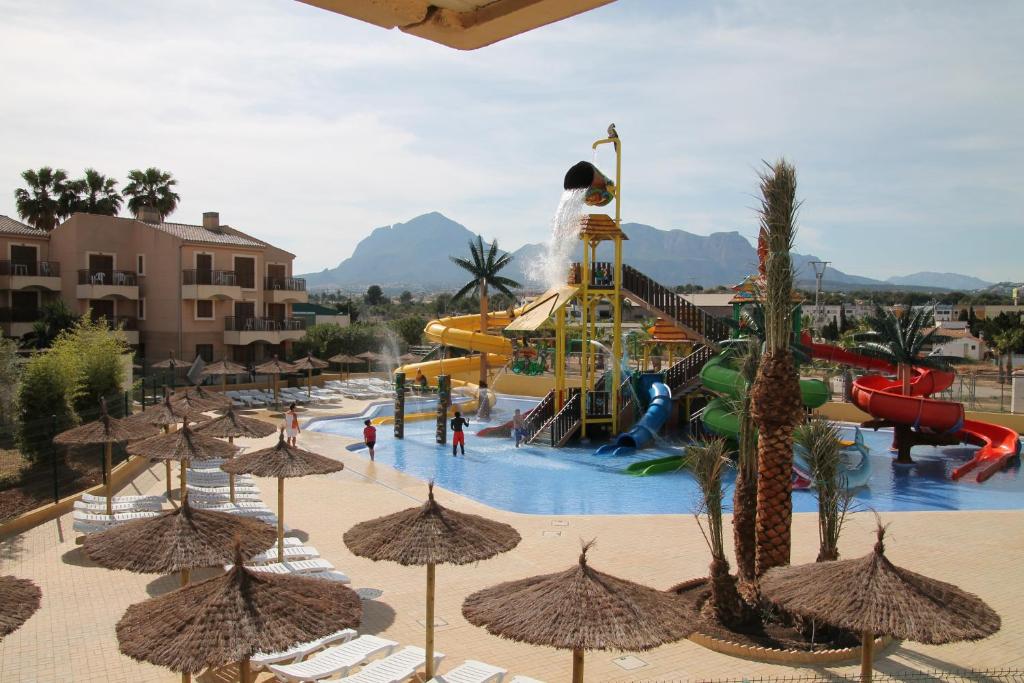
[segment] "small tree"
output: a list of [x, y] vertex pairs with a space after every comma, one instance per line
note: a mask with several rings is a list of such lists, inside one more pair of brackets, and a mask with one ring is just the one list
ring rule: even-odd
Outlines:
[[413, 301], [413, 296], [411, 292], [406, 290], [401, 293], [399, 297], [399, 301], [401, 305], [406, 306], [410, 305]]
[[367, 290], [364, 299], [366, 304], [374, 306], [384, 303], [384, 296], [381, 287], [377, 285], [371, 285]]
[[835, 423], [823, 418], [815, 417], [796, 428], [793, 440], [805, 450], [813, 481], [818, 505], [819, 552], [817, 558], [818, 562], [835, 560], [839, 559], [838, 542], [844, 520], [852, 499], [846, 487], [841, 467], [842, 461], [839, 429]]
[[424, 318], [417, 316], [407, 316], [389, 322], [388, 325], [402, 340], [408, 346], [416, 345], [420, 343], [422, 339], [422, 335], [427, 322]]
[[7, 428], [13, 424], [17, 415], [17, 402], [21, 370], [21, 363], [17, 351], [17, 345], [10, 339], [0, 338], [0, 427]]
[[32, 331], [26, 334], [20, 341], [22, 348], [48, 349], [60, 333], [73, 327], [80, 317], [72, 312], [61, 298], [55, 301], [44, 303], [40, 308], [39, 317], [33, 324]]
[[69, 360], [46, 352], [34, 356], [26, 363], [18, 393], [19, 416], [18, 429], [19, 447], [24, 457], [37, 462], [50, 453], [50, 439], [54, 434], [76, 425], [76, 417], [70, 400], [74, 387], [74, 370], [64, 365]]
[[54, 342], [48, 354], [57, 358], [57, 363], [70, 371], [72, 380], [69, 389], [68, 398], [77, 413], [94, 410], [100, 399], [122, 391], [123, 370], [122, 357], [128, 350], [123, 333], [116, 330], [111, 332], [104, 318], [94, 321], [87, 315], [79, 319], [74, 327], [61, 333]]

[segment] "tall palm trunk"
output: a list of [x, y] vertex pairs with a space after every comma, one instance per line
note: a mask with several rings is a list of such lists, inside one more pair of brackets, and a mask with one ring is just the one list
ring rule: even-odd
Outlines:
[[757, 427], [751, 415], [749, 386], [755, 380], [760, 358], [759, 342], [750, 341], [747, 353], [742, 360], [741, 373], [748, 386], [741, 396], [738, 407], [739, 415], [739, 449], [733, 501], [733, 533], [738, 577], [742, 586], [750, 586], [755, 578], [757, 479]]
[[[481, 278], [479, 282], [480, 324], [480, 330], [482, 334], [486, 334], [488, 329], [488, 314], [489, 306], [487, 284], [486, 279]], [[481, 350], [480, 355], [480, 369], [479, 384], [487, 383], [487, 374], [488, 370], [487, 355], [485, 351]]]
[[[912, 447], [911, 428], [905, 424], [895, 424], [893, 428], [893, 438], [891, 450], [897, 453], [897, 462], [903, 464], [912, 464], [910, 453]], [[911, 364], [901, 363], [897, 365], [897, 377], [901, 384], [901, 393], [907, 397], [912, 394], [911, 382], [913, 371]]]

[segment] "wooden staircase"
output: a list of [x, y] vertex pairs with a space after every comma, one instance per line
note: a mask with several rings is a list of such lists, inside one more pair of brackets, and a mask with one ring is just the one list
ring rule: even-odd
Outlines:
[[624, 264], [622, 268], [622, 288], [626, 294], [642, 303], [644, 307], [671, 321], [692, 336], [713, 347], [730, 336], [731, 330], [729, 324], [694, 305], [680, 295], [633, 268]]
[[581, 424], [580, 415], [580, 406], [581, 394], [578, 389], [569, 389], [567, 400], [559, 411], [546, 421], [527, 442], [548, 445], [555, 447], [562, 447], [572, 438], [579, 429]]
[[712, 357], [716, 353], [710, 346], [702, 346], [687, 356], [672, 365], [665, 373], [666, 385], [671, 389], [673, 397], [677, 398], [688, 393], [699, 386], [700, 372], [703, 367]]

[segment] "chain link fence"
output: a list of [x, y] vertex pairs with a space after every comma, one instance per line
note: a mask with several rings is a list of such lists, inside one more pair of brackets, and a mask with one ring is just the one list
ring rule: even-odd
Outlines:
[[[59, 430], [56, 417], [48, 417], [17, 424], [0, 426], [0, 523], [30, 510], [104, 482], [103, 449], [102, 445], [62, 447], [55, 445], [52, 440]], [[106, 397], [108, 412], [116, 418], [132, 413], [131, 393], [123, 392]], [[83, 424], [99, 418], [101, 410], [98, 406], [79, 413]], [[122, 444], [113, 447], [113, 461], [115, 465], [125, 460], [128, 456]], [[30, 450], [38, 455], [33, 458], [26, 458], [20, 446], [27, 442], [32, 446]]]
[[[874, 682], [927, 683], [933, 682], [952, 683], [993, 683], [1024, 682], [1024, 669], [986, 669], [984, 670], [953, 670], [909, 671], [889, 673], [875, 672], [872, 678]], [[862, 680], [859, 674], [838, 674], [823, 672], [796, 675], [709, 679], [700, 679], [701, 683], [829, 683], [858, 682]]]

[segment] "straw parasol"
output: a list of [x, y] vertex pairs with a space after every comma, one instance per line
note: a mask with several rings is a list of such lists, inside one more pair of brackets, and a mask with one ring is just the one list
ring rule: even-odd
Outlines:
[[274, 395], [275, 403], [279, 402], [278, 399], [279, 392], [278, 388], [279, 376], [286, 373], [294, 372], [296, 368], [291, 364], [280, 360], [275, 353], [271, 360], [255, 366], [254, 371], [259, 374], [273, 375], [274, 379]]
[[189, 366], [191, 364], [175, 359], [174, 356], [174, 352], [170, 350], [168, 359], [151, 364], [152, 368], [170, 369], [171, 385], [173, 388], [175, 384], [175, 373], [177, 368]]
[[202, 397], [196, 392], [187, 391], [180, 394], [175, 393], [170, 395], [170, 400], [173, 407], [179, 411], [183, 409], [188, 412], [197, 414], [208, 411], [223, 409], [226, 405], [223, 400], [211, 400], [207, 391], [207, 398]]
[[279, 560], [284, 562], [284, 478], [330, 473], [340, 471], [344, 468], [344, 463], [286, 444], [283, 429], [277, 444], [271, 447], [243, 454], [222, 465], [221, 469], [230, 474], [251, 474], [262, 477], [276, 477], [278, 481], [278, 540]]
[[226, 391], [227, 385], [227, 375], [247, 374], [248, 370], [244, 366], [224, 358], [219, 361], [206, 365], [201, 372], [201, 376], [222, 376], [222, 391]]
[[398, 361], [404, 364], [416, 362], [422, 358], [418, 354], [408, 353], [408, 352], [399, 356]]
[[355, 525], [344, 534], [344, 542], [353, 553], [376, 561], [387, 560], [406, 566], [427, 566], [426, 607], [426, 680], [433, 678], [435, 564], [463, 565], [484, 560], [513, 549], [521, 540], [519, 533], [511, 526], [479, 516], [446, 509], [435, 501], [433, 490], [433, 481], [429, 483], [427, 501], [421, 506], [408, 509]]
[[209, 668], [238, 662], [240, 683], [249, 683], [251, 677], [249, 661], [254, 653], [282, 651], [300, 642], [308, 642], [346, 628], [358, 626], [362, 613], [361, 599], [354, 591], [336, 582], [293, 575], [281, 575], [253, 572], [244, 567], [242, 554], [237, 553], [233, 568], [223, 575], [189, 585], [169, 593], [129, 607], [116, 626], [120, 650], [127, 656], [178, 671], [195, 674]]
[[363, 359], [340, 353], [328, 359], [328, 362], [337, 363], [340, 365], [349, 365], [355, 363], [362, 363]]
[[114, 443], [121, 443], [146, 438], [157, 432], [152, 426], [113, 418], [108, 415], [105, 400], [101, 400], [101, 415], [97, 420], [65, 431], [54, 437], [54, 443], [62, 445], [104, 444], [104, 479], [106, 483], [107, 515], [112, 514], [112, 447]]
[[292, 365], [297, 370], [307, 370], [307, 397], [311, 396], [311, 391], [312, 371], [315, 369], [322, 369], [328, 367], [329, 363], [313, 356], [308, 352], [307, 355], [299, 360], [295, 361]]
[[19, 578], [12, 576], [0, 576], [0, 639], [16, 630], [30, 618], [39, 608], [41, 600], [41, 591], [31, 580]]
[[[175, 426], [184, 419], [194, 422], [206, 419], [202, 414], [189, 405], [180, 404], [176, 405], [172, 403], [169, 392], [165, 392], [164, 400], [144, 410], [125, 419], [126, 422], [153, 426], [163, 428], [164, 433], [170, 433], [170, 426]], [[172, 486], [171, 465], [168, 459], [165, 464], [166, 494], [170, 497]]]
[[238, 449], [234, 445], [226, 443], [210, 436], [195, 433], [185, 420], [179, 430], [157, 436], [132, 444], [128, 449], [129, 453], [169, 462], [173, 460], [180, 462], [180, 499], [184, 500], [187, 495], [187, 468], [190, 461], [217, 458], [230, 458]]
[[377, 363], [381, 362], [384, 358], [382, 355], [371, 351], [367, 351], [356, 356], [358, 358], [367, 361], [367, 370], [369, 373], [372, 363], [377, 362]]
[[[194, 431], [203, 433], [204, 435], [219, 438], [227, 438], [229, 444], [233, 444], [233, 439], [238, 437], [255, 438], [267, 437], [276, 431], [275, 427], [269, 423], [261, 420], [239, 416], [235, 411], [233, 407], [229, 407], [224, 415], [197, 426]], [[235, 474], [229, 474], [229, 495], [231, 502], [235, 502]]]
[[1000, 616], [978, 597], [955, 586], [893, 565], [884, 555], [884, 528], [879, 522], [876, 543], [871, 553], [857, 559], [825, 562], [770, 569], [759, 582], [762, 595], [788, 612], [862, 634], [862, 681], [871, 681], [874, 637], [881, 635], [928, 644], [939, 644], [984, 638], [1000, 630]]
[[517, 641], [573, 651], [573, 683], [583, 683], [583, 653], [587, 650], [643, 651], [687, 637], [692, 631], [696, 616], [677, 596], [603, 573], [589, 566], [586, 556], [592, 541], [583, 545], [578, 565], [561, 572], [507, 582], [473, 593], [464, 601], [462, 611], [467, 620], [495, 635]]
[[188, 583], [190, 569], [221, 566], [232, 562], [236, 552], [233, 548], [234, 538], [240, 539], [242, 557], [247, 560], [271, 547], [277, 537], [273, 527], [257, 519], [215, 511], [190, 508], [187, 499], [179, 508], [164, 512], [158, 517], [137, 520], [86, 536], [83, 548], [88, 557], [104, 567], [142, 573], [170, 574], [180, 572], [182, 586]]
[[190, 386], [183, 394], [176, 394], [172, 396], [172, 403], [190, 400], [194, 402], [198, 405], [205, 405], [209, 407], [205, 410], [221, 410], [233, 404], [230, 398], [224, 394], [212, 392], [198, 384]]

